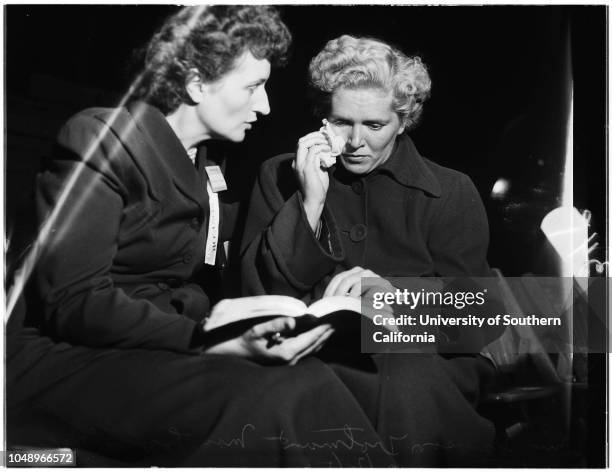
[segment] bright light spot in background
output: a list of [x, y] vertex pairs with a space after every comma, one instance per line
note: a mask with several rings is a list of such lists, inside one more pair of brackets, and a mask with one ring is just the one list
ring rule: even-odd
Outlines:
[[[570, 77], [569, 90], [569, 108], [566, 128], [565, 159], [561, 199], [563, 205], [547, 214], [540, 227], [559, 255], [561, 260], [561, 276], [584, 278], [589, 276], [588, 248], [589, 242], [588, 230], [589, 220], [574, 207], [573, 196], [573, 93], [573, 83]], [[587, 283], [578, 279], [580, 285]]]
[[491, 198], [496, 199], [501, 199], [505, 198], [510, 188], [510, 183], [507, 179], [503, 178], [499, 178], [493, 186], [491, 193]]
[[577, 209], [572, 206], [562, 206], [548, 213], [542, 222], [541, 228], [551, 244], [562, 259], [562, 276], [588, 277], [588, 263], [587, 259], [588, 249], [588, 221]]

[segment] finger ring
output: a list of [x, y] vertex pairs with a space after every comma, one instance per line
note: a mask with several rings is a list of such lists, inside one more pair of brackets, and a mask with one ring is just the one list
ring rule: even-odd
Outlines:
[[275, 345], [283, 344], [282, 343], [284, 339], [283, 336], [281, 332], [275, 332], [267, 336], [267, 338], [268, 342], [266, 347], [269, 348]]

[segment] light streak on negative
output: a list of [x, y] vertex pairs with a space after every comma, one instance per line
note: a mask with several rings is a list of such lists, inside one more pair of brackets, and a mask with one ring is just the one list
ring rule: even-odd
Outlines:
[[[61, 233], [69, 229], [71, 221], [84, 200], [77, 202], [71, 201], [70, 197], [75, 186], [81, 177], [88, 161], [92, 158], [101, 143], [107, 136], [113, 123], [116, 121], [121, 109], [130, 99], [134, 90], [138, 87], [145, 74], [146, 70], [137, 76], [130, 86], [128, 91], [122, 98], [110, 118], [109, 124], [104, 130], [91, 144], [82, 157], [82, 159], [69, 176], [64, 185], [53, 209], [41, 225], [34, 241], [22, 264], [15, 272], [13, 283], [7, 292], [6, 302], [5, 323], [7, 323], [42, 252], [53, 233], [54, 238], [61, 237]], [[205, 12], [207, 6], [201, 5], [194, 9], [191, 17], [186, 24], [182, 38], [186, 39], [189, 33], [195, 26], [199, 17]], [[56, 227], [61, 213], [67, 205], [72, 205], [66, 217], [62, 217], [61, 227]], [[114, 154], [111, 149], [110, 158]], [[5, 244], [5, 252], [9, 244]]]

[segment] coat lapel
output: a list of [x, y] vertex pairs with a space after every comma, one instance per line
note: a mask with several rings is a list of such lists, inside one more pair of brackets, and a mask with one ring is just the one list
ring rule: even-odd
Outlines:
[[434, 197], [441, 197], [441, 188], [438, 180], [425, 162], [423, 157], [419, 154], [412, 140], [407, 135], [403, 135], [398, 138], [396, 147], [389, 159], [378, 168], [377, 171], [391, 175], [393, 179], [405, 186], [417, 188], [422, 190]]
[[[160, 176], [170, 177], [178, 189], [185, 195], [196, 202], [202, 209], [206, 209], [208, 205], [208, 199], [206, 189], [206, 181], [203, 175], [195, 169], [180, 141], [160, 111], [153, 107], [142, 102], [135, 102], [127, 106], [136, 126], [141, 133], [131, 133], [138, 141], [138, 145], [145, 148], [146, 152], [134, 152], [133, 156], [137, 163], [152, 181], [158, 181]], [[163, 197], [168, 198], [168, 194]]]

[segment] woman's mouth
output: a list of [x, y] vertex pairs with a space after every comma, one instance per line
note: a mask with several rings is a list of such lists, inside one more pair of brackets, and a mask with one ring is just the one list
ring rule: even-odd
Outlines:
[[347, 162], [353, 163], [357, 163], [361, 162], [367, 158], [367, 156], [365, 155], [361, 155], [344, 153], [342, 156]]

